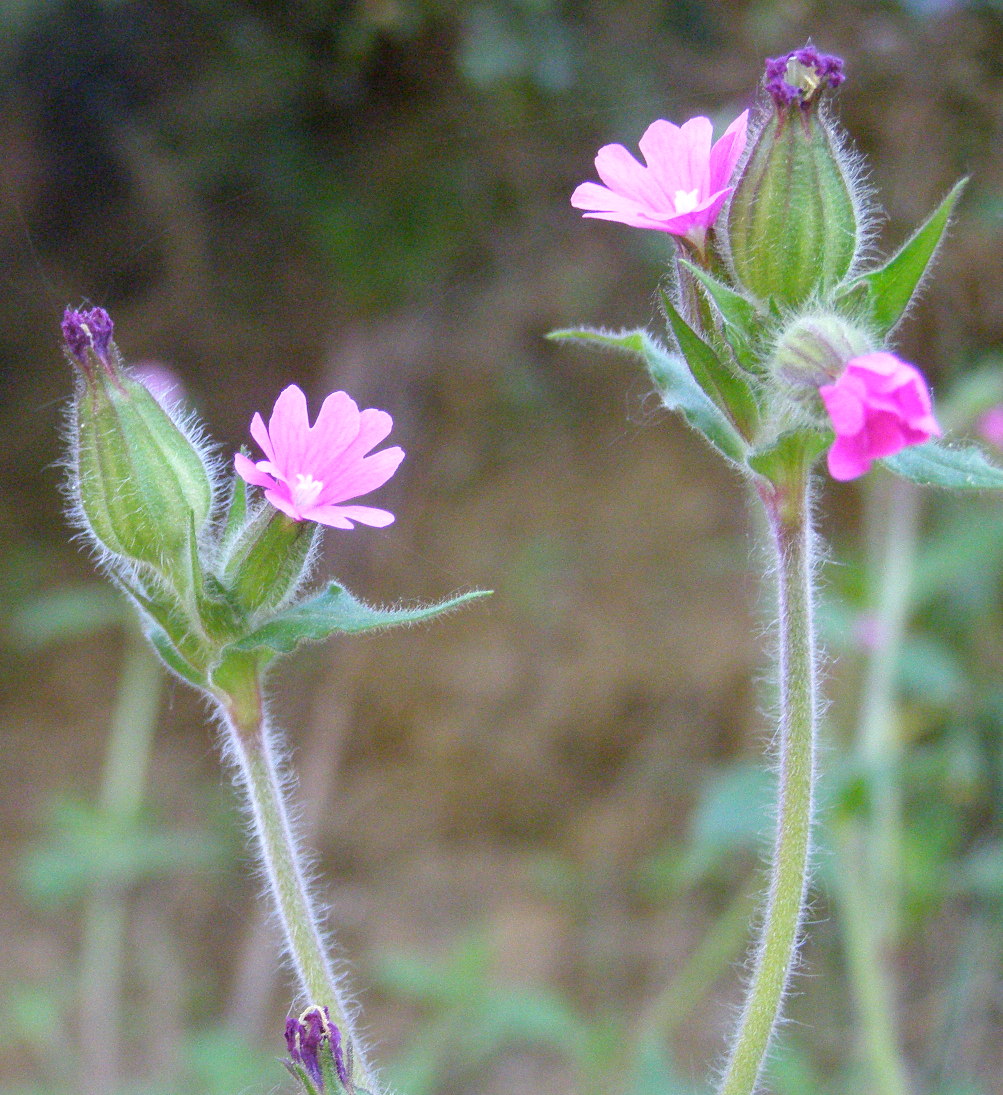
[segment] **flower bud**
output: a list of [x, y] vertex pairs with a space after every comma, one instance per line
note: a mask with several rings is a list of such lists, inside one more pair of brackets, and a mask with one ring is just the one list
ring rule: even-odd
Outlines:
[[290, 1059], [285, 1066], [299, 1079], [308, 1095], [353, 1095], [357, 1091], [351, 1078], [350, 1053], [343, 1050], [340, 1029], [331, 1021], [328, 1007], [311, 1006], [298, 1019], [291, 1016], [286, 1021], [285, 1036]]
[[296, 521], [268, 504], [259, 508], [240, 532], [224, 563], [222, 580], [237, 607], [243, 612], [252, 613], [263, 608], [277, 608], [290, 599], [300, 587], [311, 569], [320, 539], [321, 526], [312, 522]]
[[731, 261], [738, 282], [761, 299], [792, 307], [836, 287], [847, 275], [858, 249], [858, 210], [840, 144], [830, 120], [819, 116], [818, 103], [825, 90], [843, 83], [842, 61], [807, 48], [767, 61], [765, 84], [776, 109], [760, 131], [739, 178], [729, 209], [728, 230]]
[[118, 555], [168, 572], [187, 555], [191, 530], [200, 531], [209, 516], [213, 488], [204, 459], [194, 444], [145, 387], [123, 370], [120, 356], [112, 339], [112, 322], [102, 308], [81, 311], [67, 310], [62, 323], [67, 355], [80, 372], [83, 381], [78, 386], [73, 416], [75, 439], [71, 488], [78, 501], [80, 522], [99, 544]]
[[840, 375], [849, 359], [874, 350], [874, 342], [868, 332], [835, 313], [820, 312], [801, 316], [782, 331], [776, 343], [769, 365], [769, 373], [784, 387], [813, 396], [821, 385], [830, 383]]

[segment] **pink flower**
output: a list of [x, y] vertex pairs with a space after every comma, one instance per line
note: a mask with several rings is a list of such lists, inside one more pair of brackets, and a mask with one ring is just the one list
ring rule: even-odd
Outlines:
[[976, 427], [979, 434], [986, 442], [998, 448], [1003, 448], [1003, 404], [997, 404], [984, 413], [979, 419]]
[[923, 377], [915, 367], [886, 352], [873, 352], [849, 360], [842, 374], [831, 384], [822, 385], [819, 390], [837, 437], [828, 454], [828, 469], [836, 480], [850, 480], [867, 472], [873, 460], [889, 456], [908, 446], [923, 443], [942, 433], [933, 415], [930, 392]]
[[619, 143], [601, 147], [595, 161], [596, 169], [605, 186], [590, 182], [579, 185], [571, 197], [573, 207], [585, 210], [586, 217], [616, 221], [635, 227], [653, 229], [684, 237], [702, 249], [706, 230], [711, 226], [734, 188], [728, 185], [735, 166], [745, 147], [748, 115], [746, 110], [731, 124], [718, 142], [712, 146], [713, 124], [705, 117], [694, 117], [679, 127], [663, 119], [650, 124], [638, 144], [647, 166], [642, 165]]
[[242, 454], [235, 455], [235, 469], [246, 482], [264, 488], [265, 497], [270, 503], [296, 521], [311, 520], [334, 528], [351, 529], [355, 521], [375, 527], [385, 527], [394, 521], [394, 515], [382, 509], [353, 505], [341, 505], [381, 486], [393, 475], [405, 455], [400, 447], [392, 447], [368, 456], [369, 451], [387, 437], [392, 427], [392, 416], [378, 409], [361, 410], [345, 392], [335, 392], [325, 399], [313, 427], [309, 424], [306, 396], [295, 384], [279, 393], [267, 429], [259, 413], [254, 415], [249, 430], [268, 458], [255, 463]]

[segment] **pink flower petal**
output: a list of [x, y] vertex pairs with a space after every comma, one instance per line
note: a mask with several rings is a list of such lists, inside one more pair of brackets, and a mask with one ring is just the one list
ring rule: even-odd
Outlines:
[[655, 120], [646, 130], [638, 145], [646, 163], [641, 164], [620, 144], [603, 145], [596, 157], [596, 168], [604, 187], [590, 182], [577, 186], [570, 202], [590, 218], [608, 220], [689, 237], [702, 246], [705, 230], [713, 224], [732, 189], [727, 183], [745, 146], [748, 111], [733, 121], [719, 141], [712, 146], [713, 127], [709, 119], [697, 116], [678, 126], [664, 119]]
[[295, 505], [290, 497], [288, 485], [284, 484], [277, 484], [275, 488], [264, 490], [265, 497], [271, 504], [294, 520], [304, 520], [303, 515]]
[[318, 501], [324, 504], [332, 504], [359, 497], [381, 486], [393, 476], [404, 457], [404, 451], [399, 447], [391, 447], [363, 459], [354, 464], [347, 465], [326, 482]]
[[707, 118], [698, 117], [690, 120], [680, 128], [665, 120], [657, 120], [650, 125], [638, 143], [653, 178], [657, 181], [662, 195], [661, 208], [675, 209], [675, 197], [678, 192], [688, 193], [696, 191], [698, 198], [708, 194], [708, 162], [711, 148], [712, 126]]
[[873, 460], [893, 455], [909, 445], [924, 443], [942, 432], [932, 413], [932, 401], [925, 380], [915, 367], [886, 352], [876, 352], [854, 358], [847, 362], [842, 374], [831, 384], [820, 386], [819, 391], [837, 437], [828, 454], [828, 467], [834, 478], [843, 480], [855, 478], [868, 470]]
[[334, 527], [353, 528], [353, 521], [379, 528], [386, 527], [394, 522], [394, 514], [381, 509], [363, 506], [347, 506], [329, 505], [313, 507], [306, 514], [307, 518]]
[[251, 434], [253, 438], [259, 445], [269, 460], [274, 464], [275, 460], [274, 451], [269, 437], [268, 430], [260, 414], [256, 412], [252, 418], [250, 429]]
[[711, 150], [709, 160], [709, 186], [711, 190], [723, 189], [730, 181], [736, 165], [744, 150], [747, 138], [747, 129], [749, 113], [747, 109], [734, 120]]
[[268, 431], [274, 454], [272, 461], [285, 478], [291, 478], [295, 471], [303, 467], [309, 425], [306, 396], [298, 386], [290, 385], [281, 392], [276, 401], [268, 426]]
[[360, 425], [360, 412], [354, 400], [343, 391], [338, 391], [326, 397], [322, 405], [315, 424], [310, 430], [311, 463], [331, 459], [344, 451], [358, 437]]
[[344, 392], [336, 392], [325, 399], [314, 425], [310, 426], [306, 397], [296, 385], [289, 385], [278, 396], [267, 427], [258, 413], [252, 419], [252, 434], [268, 458], [255, 463], [242, 453], [234, 456], [236, 472], [250, 484], [264, 488], [266, 500], [294, 520], [314, 520], [332, 527], [351, 529], [355, 521], [381, 528], [393, 521], [393, 514], [367, 506], [340, 506], [381, 486], [393, 475], [405, 455], [398, 445], [367, 456], [392, 431], [393, 419], [387, 412], [372, 408], [360, 412], [355, 402]]
[[234, 458], [235, 468], [240, 477], [252, 485], [271, 488], [276, 486], [276, 480], [270, 475], [259, 469], [257, 465], [242, 453], [237, 453]]
[[858, 439], [848, 438], [837, 438], [827, 454], [827, 464], [831, 476], [838, 481], [847, 481], [857, 478], [870, 470], [872, 461], [866, 452], [866, 444]]
[[655, 209], [664, 208], [667, 200], [654, 177], [622, 145], [612, 144], [600, 148], [595, 160], [596, 169], [602, 181], [611, 189], [636, 202], [642, 209]]

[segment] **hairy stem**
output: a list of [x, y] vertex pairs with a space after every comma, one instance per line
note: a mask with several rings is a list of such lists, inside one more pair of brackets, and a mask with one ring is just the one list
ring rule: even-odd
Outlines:
[[237, 678], [237, 688], [220, 696], [228, 743], [241, 775], [240, 783], [247, 797], [269, 891], [284, 932], [287, 949], [308, 1005], [326, 1006], [353, 1054], [353, 1080], [368, 1091], [375, 1091], [372, 1075], [353, 1030], [352, 1017], [328, 956], [285, 802], [275, 756], [274, 733], [265, 715], [259, 672], [249, 668]]
[[777, 741], [779, 771], [777, 825], [764, 917], [746, 1000], [718, 1095], [750, 1095], [756, 1088], [794, 964], [806, 898], [814, 787], [814, 759], [817, 713], [816, 664], [817, 657], [813, 618], [812, 569], [812, 540], [806, 472], [791, 489], [763, 488], [761, 494], [768, 518], [775, 557], [778, 611], [779, 722]]

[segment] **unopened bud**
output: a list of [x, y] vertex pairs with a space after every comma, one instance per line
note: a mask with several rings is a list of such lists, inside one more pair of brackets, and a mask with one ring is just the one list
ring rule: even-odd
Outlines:
[[208, 518], [212, 500], [212, 485], [204, 460], [195, 445], [145, 387], [125, 372], [112, 337], [112, 322], [102, 308], [84, 312], [67, 311], [62, 325], [69, 358], [79, 367], [84, 382], [78, 386], [74, 410], [75, 460], [72, 489], [79, 501], [80, 520], [97, 541], [114, 554], [151, 565], [161, 571], [170, 570], [188, 552], [190, 533], [201, 529]]
[[830, 383], [841, 374], [848, 360], [875, 349], [874, 341], [867, 331], [835, 313], [818, 313], [801, 316], [784, 330], [777, 340], [769, 366], [770, 374], [784, 386], [797, 391], [805, 391], [813, 395], [821, 385]]
[[290, 1060], [285, 1063], [290, 1072], [299, 1079], [308, 1095], [355, 1095], [356, 1089], [351, 1078], [350, 1053], [343, 1049], [339, 1028], [331, 1021], [328, 1008], [315, 1006], [307, 1009], [299, 1018], [289, 1017], [286, 1022], [285, 1036]]
[[847, 275], [858, 249], [859, 216], [845, 159], [831, 121], [819, 115], [818, 104], [825, 90], [843, 82], [842, 61], [807, 48], [767, 61], [765, 85], [776, 108], [759, 133], [737, 183], [729, 210], [728, 235], [732, 265], [738, 281], [759, 298], [792, 307], [836, 287]]

